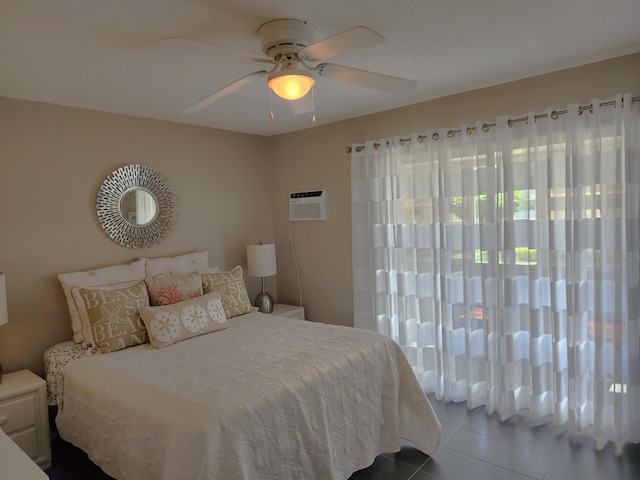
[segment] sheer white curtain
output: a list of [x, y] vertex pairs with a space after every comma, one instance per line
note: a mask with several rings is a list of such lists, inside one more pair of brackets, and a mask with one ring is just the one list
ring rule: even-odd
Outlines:
[[355, 325], [389, 335], [401, 345], [424, 389], [447, 401], [467, 401], [470, 407], [481, 405], [505, 418], [518, 413], [595, 436], [599, 447], [612, 440], [618, 449], [626, 442], [640, 442], [640, 127], [638, 103], [629, 95], [619, 95], [609, 102], [593, 101], [590, 110], [569, 104], [565, 112], [530, 113], [518, 122], [501, 117], [492, 125], [461, 126], [459, 133], [444, 129], [410, 137], [382, 139], [352, 150], [352, 204]]

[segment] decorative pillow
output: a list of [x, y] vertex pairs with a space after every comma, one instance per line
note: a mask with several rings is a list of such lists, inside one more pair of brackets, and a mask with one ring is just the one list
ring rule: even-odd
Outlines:
[[108, 353], [147, 342], [147, 332], [140, 315], [140, 309], [149, 305], [149, 299], [147, 289], [144, 281], [140, 281], [128, 287], [116, 289], [89, 289], [83, 288], [79, 289], [79, 293], [84, 303], [91, 332], [93, 349], [97, 353]]
[[226, 317], [230, 318], [257, 310], [250, 302], [244, 282], [243, 271], [241, 266], [237, 266], [229, 272], [223, 272], [204, 274], [201, 275], [204, 294], [215, 291], [220, 293]]
[[145, 277], [153, 277], [159, 275], [176, 275], [197, 272], [209, 268], [209, 250], [203, 250], [197, 252], [169, 257], [153, 258], [147, 258], [145, 266]]
[[149, 277], [145, 279], [149, 293], [150, 301], [150, 305], [154, 306], [174, 304], [192, 298], [201, 297], [203, 293], [202, 280], [200, 274], [194, 273], [189, 274], [166, 276], [160, 275], [153, 277]]
[[145, 276], [145, 260], [141, 259], [131, 263], [105, 267], [88, 271], [59, 274], [57, 277], [61, 283], [64, 291], [71, 320], [71, 324], [73, 333], [73, 339], [76, 343], [91, 342], [91, 338], [84, 338], [82, 331], [82, 325], [77, 304], [74, 299], [71, 289], [75, 287], [82, 288], [90, 288], [99, 286], [112, 285], [130, 281], [137, 281], [144, 280]]
[[[72, 287], [71, 292], [74, 299], [80, 319], [81, 327], [81, 332], [83, 340], [79, 343], [83, 349], [93, 346], [92, 340], [93, 336], [92, 329], [87, 310], [85, 304], [85, 300], [81, 293], [82, 288], [76, 287]], [[101, 295], [109, 296], [113, 294], [113, 292], [105, 292], [122, 289], [127, 289], [140, 283], [140, 279], [135, 281], [119, 283], [114, 285], [97, 286], [90, 289], [96, 291], [102, 291]]]
[[141, 308], [140, 312], [147, 329], [152, 347], [157, 348], [165, 347], [183, 340], [222, 329], [228, 326], [219, 293], [213, 292], [197, 298], [166, 306], [154, 306]]

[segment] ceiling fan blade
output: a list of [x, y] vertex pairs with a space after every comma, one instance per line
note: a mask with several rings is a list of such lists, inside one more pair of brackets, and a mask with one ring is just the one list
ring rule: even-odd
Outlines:
[[159, 39], [160, 43], [178, 46], [192, 48], [194, 47], [205, 48], [213, 52], [217, 52], [223, 55], [245, 58], [258, 62], [270, 63], [272, 61], [266, 56], [231, 48], [209, 43], [191, 40], [180, 37], [167, 37]]
[[301, 54], [311, 60], [323, 60], [362, 49], [385, 43], [386, 39], [381, 35], [367, 27], [359, 26], [334, 35], [323, 40], [313, 43], [302, 50]]
[[208, 106], [226, 96], [236, 91], [249, 83], [258, 76], [262, 76], [268, 72], [263, 70], [261, 71], [253, 72], [238, 79], [219, 90], [195, 103], [181, 112], [184, 114], [192, 114]]
[[415, 89], [417, 85], [416, 81], [376, 73], [338, 65], [326, 63], [317, 66], [316, 69], [321, 76], [335, 80], [380, 91], [395, 94], [401, 94]]

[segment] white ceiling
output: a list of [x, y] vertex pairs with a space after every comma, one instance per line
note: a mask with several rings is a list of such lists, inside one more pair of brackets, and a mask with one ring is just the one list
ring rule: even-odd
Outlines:
[[419, 82], [416, 91], [395, 96], [318, 77], [314, 91], [317, 125], [482, 87], [640, 51], [640, 0], [277, 0], [0, 0], [0, 96], [11, 97], [264, 135], [270, 135], [312, 127], [311, 114], [295, 115], [285, 101], [273, 97], [274, 120], [269, 117], [269, 95], [264, 76], [194, 115], [179, 113], [185, 108], [241, 76], [260, 69], [262, 64], [220, 53], [202, 45], [178, 45], [159, 40], [168, 37], [180, 37], [261, 54], [261, 46], [255, 32], [262, 23], [279, 18], [299, 18], [314, 26], [316, 41], [358, 25], [370, 27], [388, 39], [385, 44], [330, 59], [332, 63], [408, 78]]

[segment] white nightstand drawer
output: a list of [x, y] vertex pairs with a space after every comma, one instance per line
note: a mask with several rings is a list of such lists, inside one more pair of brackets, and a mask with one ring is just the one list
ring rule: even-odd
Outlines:
[[32, 425], [37, 424], [36, 413], [36, 394], [32, 393], [0, 403], [0, 427], [4, 432], [8, 434]]
[[[48, 417], [48, 411], [46, 401], [46, 381], [28, 370], [21, 370], [3, 375], [0, 392], [0, 433], [8, 443], [23, 451], [36, 463], [42, 468], [45, 469], [51, 466], [51, 454]], [[4, 464], [6, 459], [2, 457], [4, 452], [0, 451], [0, 478], [2, 478]], [[24, 476], [13, 476], [12, 478], [31, 478]]]

